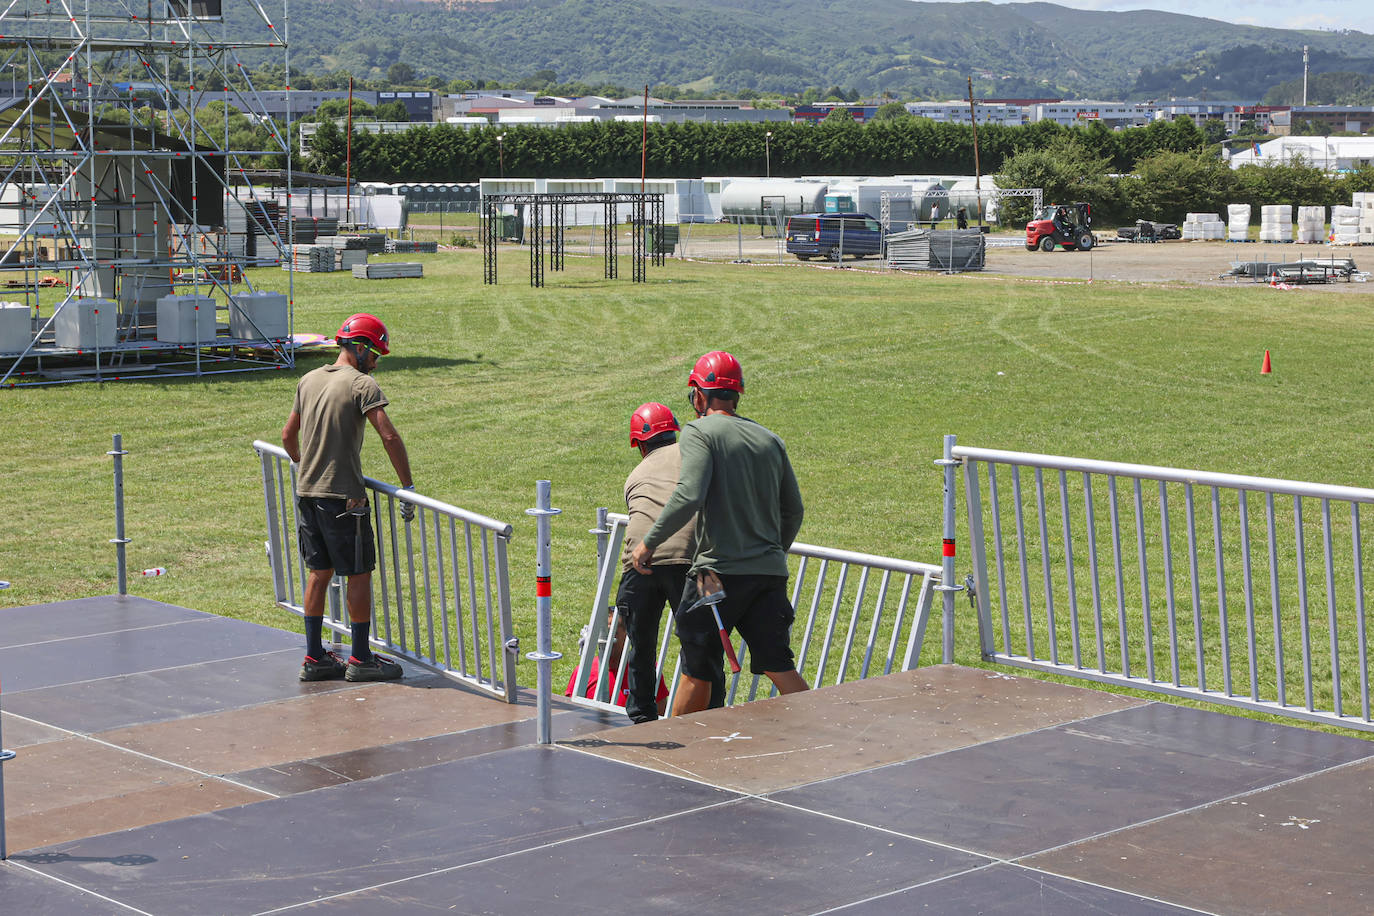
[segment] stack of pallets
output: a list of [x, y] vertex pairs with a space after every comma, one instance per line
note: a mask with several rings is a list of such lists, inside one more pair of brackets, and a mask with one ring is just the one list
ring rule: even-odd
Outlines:
[[423, 274], [423, 267], [421, 263], [401, 262], [385, 263], [361, 264], [352, 267], [353, 278], [370, 279], [421, 278]]
[[[298, 272], [332, 272], [336, 269], [335, 264], [335, 250], [332, 246], [298, 244], [293, 246], [289, 266]], [[288, 269], [288, 265], [284, 263], [282, 269]]]

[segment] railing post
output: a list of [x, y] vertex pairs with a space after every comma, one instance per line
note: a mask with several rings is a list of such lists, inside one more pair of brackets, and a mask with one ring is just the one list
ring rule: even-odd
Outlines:
[[113, 468], [116, 536], [109, 541], [116, 546], [118, 594], [122, 596], [127, 594], [126, 545], [131, 541], [125, 535], [122, 457], [128, 453], [122, 447], [122, 434], [114, 434], [112, 449], [106, 453], [114, 458]]
[[956, 549], [955, 528], [956, 468], [960, 463], [952, 454], [956, 439], [955, 435], [945, 435], [943, 457], [934, 463], [943, 467], [944, 476], [943, 493], [944, 504], [943, 519], [941, 584], [935, 588], [942, 593], [943, 631], [942, 660], [945, 664], [953, 663], [954, 656], [955, 593], [965, 589], [962, 585], [956, 584], [955, 561]]
[[551, 585], [551, 517], [562, 511], [551, 507], [551, 481], [541, 479], [537, 484], [536, 507], [526, 510], [527, 514], [537, 518], [536, 599], [537, 627], [537, 642], [536, 651], [528, 653], [526, 657], [537, 662], [537, 744], [551, 744], [552, 662], [562, 657], [551, 649], [552, 590]]
[[0, 861], [7, 859], [7, 847], [5, 827], [5, 811], [3, 785], [3, 764], [16, 757], [16, 752], [3, 749], [2, 735], [0, 735]]

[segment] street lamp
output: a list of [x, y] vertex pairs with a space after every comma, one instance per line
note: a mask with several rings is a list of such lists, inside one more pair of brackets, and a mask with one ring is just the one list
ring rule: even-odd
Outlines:
[[772, 132], [767, 130], [765, 134], [766, 154], [766, 177], [771, 178], [771, 142]]
[[500, 177], [504, 179], [504, 161], [503, 154], [505, 133], [502, 133], [497, 135], [496, 139], [498, 144], [498, 152], [500, 172]]

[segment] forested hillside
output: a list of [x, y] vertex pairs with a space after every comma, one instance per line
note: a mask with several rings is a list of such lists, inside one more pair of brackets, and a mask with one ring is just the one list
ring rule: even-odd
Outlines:
[[[632, 90], [659, 83], [712, 93], [746, 90], [797, 94], [807, 87], [841, 87], [870, 96], [886, 91], [904, 98], [962, 96], [969, 75], [981, 96], [1162, 97], [1181, 93], [1259, 99], [1272, 87], [1301, 73], [1301, 45], [1312, 45], [1314, 71], [1370, 72], [1374, 37], [1360, 33], [1298, 32], [1233, 25], [1208, 19], [1157, 12], [1083, 12], [1045, 3], [940, 3], [882, 0], [853, 4], [821, 0], [516, 0], [463, 4], [387, 0], [291, 0], [292, 68], [307, 73], [346, 71], [365, 78], [382, 78], [393, 64], [405, 63], [419, 80], [519, 81], [543, 70], [560, 81], [620, 85]], [[238, 4], [231, 15], [248, 16]]]

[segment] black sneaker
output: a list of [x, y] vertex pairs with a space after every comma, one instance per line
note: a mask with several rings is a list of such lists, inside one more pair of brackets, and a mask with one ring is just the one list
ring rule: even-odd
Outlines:
[[337, 679], [345, 676], [346, 667], [333, 652], [327, 651], [318, 660], [306, 655], [299, 676], [299, 680], [307, 682]]
[[398, 663], [388, 658], [374, 653], [368, 661], [362, 663], [353, 656], [349, 657], [345, 675], [345, 679], [351, 682], [396, 680], [403, 677], [403, 669]]

